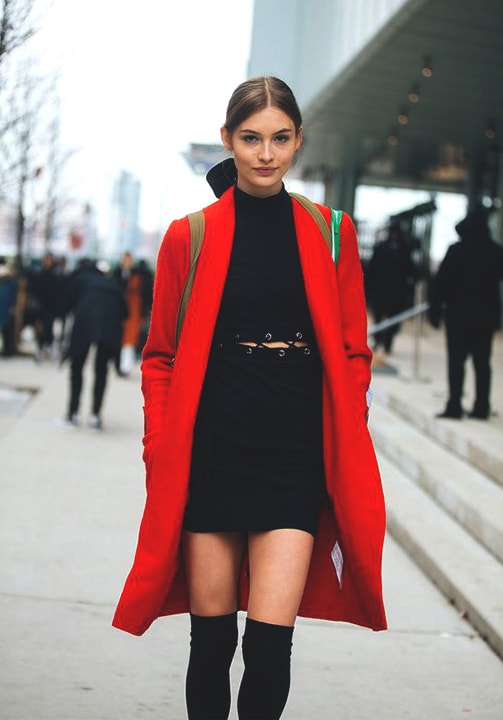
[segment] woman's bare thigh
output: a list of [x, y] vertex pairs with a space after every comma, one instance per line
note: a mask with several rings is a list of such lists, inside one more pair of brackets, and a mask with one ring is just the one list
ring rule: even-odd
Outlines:
[[248, 615], [255, 620], [293, 627], [303, 594], [309, 568], [314, 540], [312, 535], [304, 531], [292, 529], [279, 529], [263, 532], [249, 533], [248, 542], [250, 569], [250, 595], [248, 609]]
[[246, 540], [246, 534], [234, 532], [198, 533], [183, 531], [183, 549], [184, 563], [189, 593], [190, 611], [196, 615], [213, 616], [231, 613], [237, 610], [239, 577]]

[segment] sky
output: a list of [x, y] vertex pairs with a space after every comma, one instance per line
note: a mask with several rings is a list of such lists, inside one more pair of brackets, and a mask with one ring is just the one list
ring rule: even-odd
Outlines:
[[[140, 178], [142, 184], [140, 222], [142, 229], [162, 233], [172, 219], [212, 202], [214, 197], [204, 178], [194, 175], [182, 155], [192, 142], [218, 143], [226, 106], [232, 91], [247, 75], [254, 0], [131, 0], [37, 0], [43, 12], [38, 41], [47, 70], [58, 68], [62, 108], [62, 141], [65, 147], [75, 149], [65, 171], [65, 188], [68, 195], [90, 203], [96, 208], [99, 233], [105, 237], [109, 228], [112, 184], [122, 169]], [[385, 222], [388, 215], [429, 199], [429, 194], [373, 188], [358, 192], [355, 214], [358, 219]], [[461, 196], [437, 196], [438, 211], [434, 223], [432, 250], [438, 260], [455, 237], [453, 224], [463, 216], [465, 204]]]
[[59, 84], [62, 101], [62, 137], [64, 146], [77, 149], [68, 163], [66, 174], [67, 189], [97, 206], [100, 226], [106, 232], [106, 218], [113, 180], [121, 170], [129, 171], [142, 181], [141, 226], [146, 230], [157, 230], [171, 219], [212, 201], [213, 196], [203, 177], [195, 177], [181, 154], [191, 142], [218, 143], [228, 100], [235, 87], [246, 78], [251, 33], [253, 0], [141, 0], [39, 0], [43, 11], [39, 41], [48, 67], [52, 63], [59, 71]]

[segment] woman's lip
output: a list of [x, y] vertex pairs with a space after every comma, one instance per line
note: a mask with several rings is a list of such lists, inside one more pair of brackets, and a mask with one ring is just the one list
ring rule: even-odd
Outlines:
[[276, 169], [274, 168], [255, 168], [255, 170], [258, 174], [265, 175], [269, 175], [274, 173]]

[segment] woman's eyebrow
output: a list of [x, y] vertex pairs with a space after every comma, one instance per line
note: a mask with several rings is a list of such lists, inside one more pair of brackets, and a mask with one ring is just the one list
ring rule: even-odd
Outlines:
[[[259, 131], [251, 129], [242, 128], [239, 132], [244, 133], [258, 135], [262, 134]], [[290, 128], [285, 128], [274, 131], [272, 134], [275, 135], [279, 134], [290, 133], [294, 131]]]

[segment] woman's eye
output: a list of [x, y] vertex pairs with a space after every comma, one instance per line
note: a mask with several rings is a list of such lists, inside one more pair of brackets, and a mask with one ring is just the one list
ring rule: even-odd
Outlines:
[[289, 141], [289, 136], [285, 135], [278, 135], [280, 136], [276, 136], [275, 141], [281, 144]]
[[257, 141], [257, 137], [253, 135], [246, 135], [242, 137], [243, 141], [247, 143], [253, 143]]

